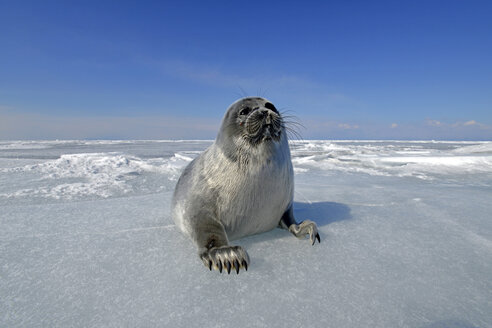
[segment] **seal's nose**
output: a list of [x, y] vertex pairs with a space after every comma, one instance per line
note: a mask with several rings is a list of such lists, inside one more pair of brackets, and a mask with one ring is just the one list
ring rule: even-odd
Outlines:
[[264, 123], [270, 125], [268, 124], [272, 124], [272, 120], [271, 115], [268, 110], [261, 110], [259, 113], [261, 118], [264, 119]]

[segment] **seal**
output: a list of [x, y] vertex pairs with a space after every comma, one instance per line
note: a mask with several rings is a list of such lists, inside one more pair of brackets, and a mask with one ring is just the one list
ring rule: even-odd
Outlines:
[[250, 262], [248, 254], [241, 246], [230, 245], [229, 241], [270, 230], [276, 227], [287, 229], [298, 238], [303, 238], [308, 234], [313, 246], [316, 240], [320, 241], [316, 224], [308, 219], [297, 224], [293, 212], [294, 176], [285, 123], [282, 116], [272, 103], [261, 97], [247, 97], [239, 100], [232, 104], [226, 112], [214, 143], [190, 163], [183, 171], [177, 183], [172, 199], [172, 215], [175, 223], [184, 234], [190, 237], [198, 249], [199, 257], [208, 269], [226, 270], [229, 274], [233, 268], [238, 274], [241, 268], [247, 270]]

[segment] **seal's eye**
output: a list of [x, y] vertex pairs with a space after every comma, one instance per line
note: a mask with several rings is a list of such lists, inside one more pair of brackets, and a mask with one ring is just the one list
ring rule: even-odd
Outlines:
[[278, 113], [278, 112], [274, 105], [268, 102], [266, 103], [265, 103], [264, 107], [273, 111], [277, 113]]
[[245, 108], [244, 108], [240, 111], [239, 115], [247, 115], [251, 112], [251, 108], [247, 107]]

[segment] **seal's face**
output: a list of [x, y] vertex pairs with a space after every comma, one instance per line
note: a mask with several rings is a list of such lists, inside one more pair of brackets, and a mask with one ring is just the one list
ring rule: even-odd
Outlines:
[[280, 114], [273, 104], [264, 98], [256, 97], [242, 99], [231, 105], [226, 115], [224, 122], [232, 135], [241, 137], [251, 144], [256, 145], [266, 142], [278, 142], [283, 132], [283, 122]]

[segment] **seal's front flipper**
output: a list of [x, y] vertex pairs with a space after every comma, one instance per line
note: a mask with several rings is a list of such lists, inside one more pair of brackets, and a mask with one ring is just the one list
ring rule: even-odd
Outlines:
[[312, 244], [313, 246], [316, 240], [316, 238], [320, 244], [320, 237], [318, 232], [316, 223], [310, 220], [305, 220], [298, 224], [295, 219], [293, 213], [292, 204], [286, 211], [283, 215], [281, 219], [279, 224], [282, 228], [287, 229], [294, 235], [299, 238], [303, 238], [308, 234]]
[[229, 273], [234, 269], [239, 273], [240, 268], [248, 269], [249, 261], [249, 257], [246, 251], [240, 246], [232, 246], [228, 245], [228, 239], [222, 224], [209, 217], [204, 216], [199, 222], [199, 229], [194, 230], [200, 232], [196, 234], [196, 242], [199, 247], [199, 258], [203, 261], [204, 265], [210, 269], [214, 268], [220, 272], [224, 269]]
[[212, 267], [222, 273], [223, 269], [227, 271], [230, 275], [231, 269], [235, 269], [238, 275], [240, 268], [244, 268], [247, 271], [249, 263], [249, 257], [246, 251], [240, 246], [222, 246], [220, 247], [214, 247], [210, 249], [203, 250], [200, 254], [200, 258], [201, 258], [205, 266], [212, 270]]

